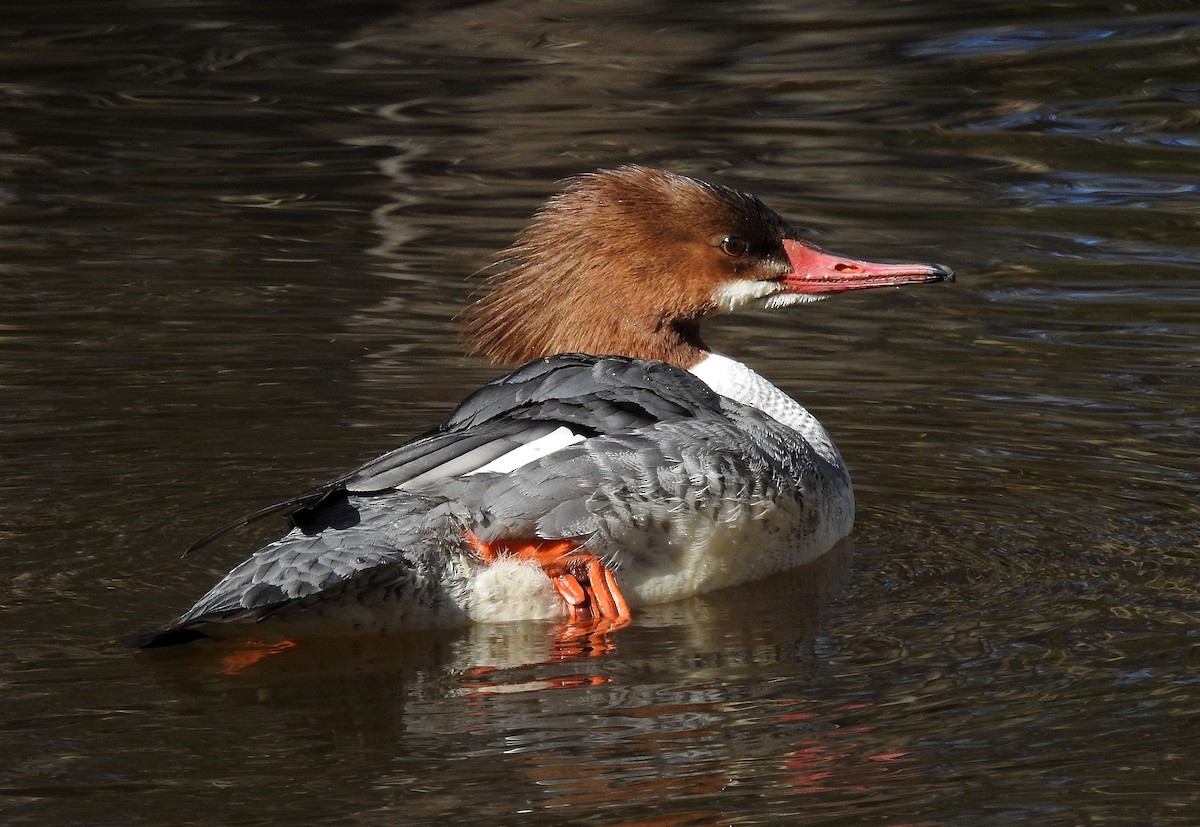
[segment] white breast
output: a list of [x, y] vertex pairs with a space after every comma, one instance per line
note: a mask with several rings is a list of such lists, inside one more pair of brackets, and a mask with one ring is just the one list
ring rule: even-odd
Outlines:
[[825, 429], [813, 415], [794, 400], [767, 380], [740, 362], [716, 353], [710, 353], [706, 358], [691, 368], [690, 372], [697, 376], [718, 394], [758, 409], [797, 432], [824, 458], [834, 465], [844, 469], [842, 457]]

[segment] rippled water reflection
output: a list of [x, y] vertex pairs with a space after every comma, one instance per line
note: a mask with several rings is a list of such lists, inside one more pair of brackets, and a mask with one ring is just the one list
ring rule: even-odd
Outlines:
[[[1189, 4], [833, 3], [169, 3], [8, 3], [0, 89], [0, 261], [7, 291], [0, 316], [0, 548], [5, 568], [0, 810], [5, 823], [454, 823], [1039, 823], [1194, 823], [1200, 685], [1197, 344], [1200, 19]], [[543, 624], [518, 624], [385, 640], [338, 640], [239, 654], [217, 646], [136, 657], [112, 641], [170, 618], [241, 554], [235, 547], [180, 561], [174, 552], [228, 517], [326, 478], [426, 427], [495, 369], [460, 357], [451, 319], [479, 285], [473, 278], [564, 175], [632, 160], [751, 189], [833, 249], [873, 257], [946, 261], [962, 274], [956, 286], [848, 297], [786, 315], [723, 320], [711, 337], [791, 391], [825, 420], [854, 471], [860, 510], [854, 546], [793, 577], [643, 612], [631, 628], [564, 653]]]

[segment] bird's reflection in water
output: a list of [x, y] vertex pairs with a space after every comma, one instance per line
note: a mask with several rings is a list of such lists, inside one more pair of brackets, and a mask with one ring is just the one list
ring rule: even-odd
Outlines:
[[[570, 639], [556, 623], [532, 622], [486, 625], [400, 636], [209, 642], [144, 654], [163, 681], [195, 693], [222, 694], [225, 707], [263, 710], [287, 732], [301, 731], [335, 751], [350, 750], [375, 765], [381, 756], [436, 754], [444, 750], [484, 760], [486, 770], [474, 765], [455, 785], [504, 783], [524, 785], [536, 807], [585, 807], [615, 800], [651, 802], [665, 795], [725, 798], [741, 784], [770, 772], [784, 791], [860, 789], [897, 772], [912, 760], [904, 748], [883, 745], [861, 727], [845, 726], [843, 716], [855, 716], [852, 703], [827, 704], [806, 698], [801, 688], [822, 668], [815, 646], [828, 602], [846, 579], [853, 548], [848, 541], [812, 565], [761, 582], [666, 605], [638, 608], [633, 625], [611, 633], [586, 633]], [[412, 774], [383, 768], [374, 785], [407, 796]], [[694, 811], [700, 821], [717, 817], [720, 806]], [[455, 774], [466, 769], [443, 766], [434, 772]]]

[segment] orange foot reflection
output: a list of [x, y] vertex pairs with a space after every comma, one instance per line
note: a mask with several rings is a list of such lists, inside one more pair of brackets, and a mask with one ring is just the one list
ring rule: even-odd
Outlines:
[[284, 640], [272, 643], [267, 643], [257, 640], [247, 640], [240, 643], [236, 650], [222, 658], [223, 674], [230, 676], [234, 676], [263, 660], [298, 645], [294, 640]]
[[615, 651], [616, 646], [609, 633], [630, 622], [626, 620], [619, 625], [612, 625], [602, 622], [598, 624], [592, 623], [584, 625], [569, 621], [562, 623], [556, 630], [551, 659], [553, 661], [564, 661], [587, 657], [597, 657]]
[[567, 540], [505, 540], [489, 544], [482, 541], [471, 532], [467, 532], [466, 539], [484, 562], [492, 563], [504, 557], [534, 561], [544, 570], [567, 607], [568, 613], [565, 631], [575, 628], [588, 633], [608, 633], [628, 625], [632, 620], [632, 613], [611, 569], [592, 553], [579, 551], [575, 544]]

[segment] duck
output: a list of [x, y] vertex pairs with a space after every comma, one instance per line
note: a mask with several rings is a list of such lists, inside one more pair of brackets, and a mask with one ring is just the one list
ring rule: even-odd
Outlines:
[[632, 164], [577, 176], [545, 203], [501, 258], [487, 294], [464, 312], [463, 338], [468, 354], [519, 366], [474, 391], [436, 428], [340, 476], [226, 525], [189, 547], [190, 553], [270, 515], [286, 515], [291, 530], [249, 555], [177, 618], [139, 640], [147, 648], [232, 636], [267, 627], [296, 632], [378, 634], [517, 620], [556, 620], [577, 629], [616, 630], [630, 623], [638, 606], [669, 602], [777, 575], [823, 556], [852, 531], [856, 511], [850, 473], [830, 435], [813, 414], [750, 367], [705, 345], [700, 326], [709, 316], [744, 311], [781, 310], [848, 291], [954, 281], [952, 269], [934, 263], [878, 263], [821, 250], [754, 195], [675, 173]]

